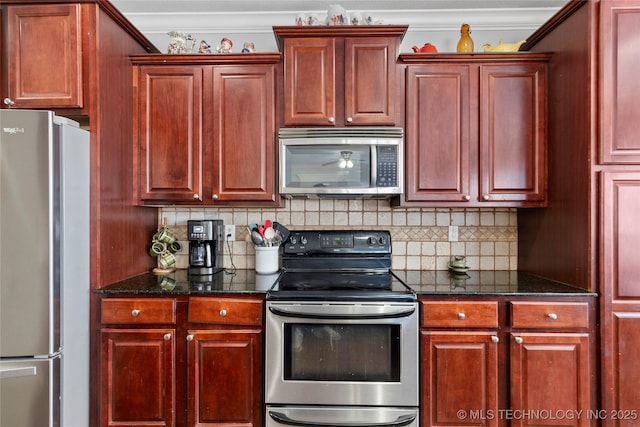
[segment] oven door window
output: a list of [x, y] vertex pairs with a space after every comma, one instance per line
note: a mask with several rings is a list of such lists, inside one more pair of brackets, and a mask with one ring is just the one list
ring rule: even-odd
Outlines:
[[400, 382], [400, 325], [394, 324], [378, 325], [356, 324], [315, 324], [289, 323], [284, 325], [284, 376], [284, 380], [371, 382]]
[[369, 145], [325, 145], [309, 146], [287, 145], [285, 149], [285, 186], [289, 188], [367, 188], [371, 186], [371, 157]]

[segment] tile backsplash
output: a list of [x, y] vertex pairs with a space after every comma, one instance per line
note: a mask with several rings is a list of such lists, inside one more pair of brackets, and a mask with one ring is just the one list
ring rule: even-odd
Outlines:
[[[225, 268], [254, 269], [255, 252], [246, 225], [253, 223], [263, 223], [267, 219], [279, 222], [291, 230], [302, 229], [388, 229], [392, 235], [393, 270], [446, 270], [451, 255], [466, 255], [468, 267], [473, 270], [517, 270], [517, 209], [469, 208], [465, 209], [443, 208], [391, 208], [386, 200], [313, 200], [287, 199], [283, 208], [213, 208], [165, 207], [159, 210], [159, 224], [166, 223], [176, 234], [184, 249], [176, 255], [178, 268], [186, 268], [188, 264], [188, 243], [186, 239], [186, 224], [188, 219], [222, 219], [225, 224], [234, 224], [236, 229], [236, 241], [225, 243], [224, 264]], [[458, 241], [449, 241], [449, 226], [458, 226]]]

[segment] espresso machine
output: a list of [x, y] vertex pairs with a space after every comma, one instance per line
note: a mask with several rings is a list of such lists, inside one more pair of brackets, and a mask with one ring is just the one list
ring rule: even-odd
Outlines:
[[189, 262], [188, 275], [200, 276], [211, 275], [223, 270], [223, 254], [224, 232], [224, 224], [222, 220], [188, 220], [187, 223], [188, 228], [187, 233], [187, 238], [189, 242]]

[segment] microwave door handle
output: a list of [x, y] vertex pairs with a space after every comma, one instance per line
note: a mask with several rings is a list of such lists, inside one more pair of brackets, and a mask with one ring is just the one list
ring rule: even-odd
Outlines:
[[298, 311], [294, 309], [286, 309], [279, 307], [268, 307], [271, 313], [284, 317], [289, 317], [311, 319], [345, 320], [361, 320], [386, 319], [408, 317], [414, 313], [416, 309], [412, 307], [396, 309], [383, 313], [335, 313], [337, 314]]
[[377, 165], [378, 167], [377, 161], [377, 157], [378, 145], [375, 145], [371, 147], [370, 153], [371, 159], [370, 158], [371, 164], [371, 175], [370, 179], [371, 181], [370, 185], [374, 188], [378, 186], [378, 178]]
[[269, 411], [270, 417], [275, 421], [281, 424], [294, 426], [307, 427], [399, 427], [406, 426], [414, 422], [416, 418], [416, 415], [404, 415], [400, 416], [395, 420], [390, 422], [376, 423], [331, 423], [319, 421], [315, 422], [295, 420], [279, 412]]

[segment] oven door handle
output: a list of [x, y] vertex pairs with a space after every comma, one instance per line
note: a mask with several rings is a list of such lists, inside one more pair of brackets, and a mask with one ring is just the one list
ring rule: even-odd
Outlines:
[[273, 314], [285, 317], [289, 317], [309, 319], [347, 320], [353, 319], [358, 320], [385, 319], [409, 317], [416, 311], [416, 307], [407, 307], [388, 309], [382, 313], [328, 313], [308, 312], [274, 306], [268, 308]]
[[307, 427], [399, 427], [406, 426], [412, 423], [416, 420], [416, 415], [411, 415], [411, 414], [399, 416], [396, 420], [390, 422], [374, 423], [333, 423], [318, 421], [320, 422], [315, 422], [295, 420], [280, 412], [269, 411], [269, 416], [275, 421], [281, 424], [294, 426]]

